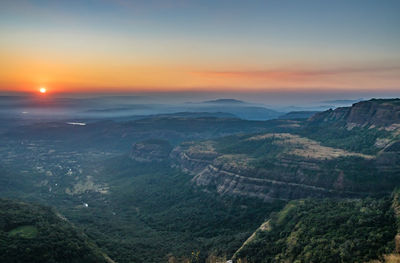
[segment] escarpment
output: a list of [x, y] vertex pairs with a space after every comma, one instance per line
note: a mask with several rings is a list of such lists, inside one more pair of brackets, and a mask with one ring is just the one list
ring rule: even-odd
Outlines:
[[303, 128], [295, 134], [291, 133], [273, 132], [257, 134], [230, 136], [212, 140], [197, 142], [187, 142], [174, 149], [170, 155], [177, 166], [193, 175], [192, 182], [198, 186], [214, 189], [219, 193], [257, 197], [265, 200], [276, 199], [293, 199], [311, 197], [355, 197], [373, 194], [390, 193], [400, 180], [400, 159], [399, 134], [396, 127], [400, 122], [400, 99], [392, 100], [373, 100], [357, 103], [350, 107], [331, 110], [316, 114], [303, 124]]
[[357, 127], [365, 127], [395, 129], [400, 127], [400, 99], [372, 99], [372, 100], [355, 103], [352, 107], [344, 107], [315, 114], [309, 121], [312, 124], [334, 123], [339, 124], [344, 123], [348, 128]]
[[[311, 197], [356, 196], [362, 195], [365, 189], [357, 191], [344, 175], [346, 169], [331, 165], [340, 158], [346, 159], [353, 158], [372, 165], [372, 156], [363, 155], [326, 147], [317, 148], [315, 144], [307, 157], [304, 152], [306, 146], [301, 143], [302, 137], [286, 134], [268, 134], [264, 136], [275, 136], [273, 140], [268, 142], [275, 153], [270, 156], [267, 149], [265, 153], [255, 155], [240, 153], [222, 153], [217, 150], [216, 142], [187, 143], [176, 148], [171, 155], [178, 166], [183, 170], [193, 175], [192, 182], [198, 186], [214, 188], [218, 193], [248, 196], [260, 198], [264, 200], [277, 199], [291, 199]], [[259, 138], [256, 143], [263, 145], [265, 138]], [[239, 141], [245, 144], [252, 137]], [[290, 142], [286, 140], [294, 140], [297, 142]], [[236, 145], [238, 151], [241, 145]]]

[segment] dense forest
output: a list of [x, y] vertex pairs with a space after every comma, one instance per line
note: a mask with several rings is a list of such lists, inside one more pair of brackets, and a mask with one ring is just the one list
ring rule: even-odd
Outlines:
[[5, 263], [30, 262], [34, 263], [51, 262], [67, 262], [72, 263], [85, 262], [102, 263], [111, 262], [103, 252], [79, 230], [73, 226], [62, 216], [54, 211], [50, 208], [39, 205], [23, 203], [4, 199], [0, 199], [0, 262]]
[[245, 259], [249, 262], [279, 262], [288, 260], [290, 262], [367, 262], [374, 259], [383, 259], [383, 255], [393, 253], [395, 246], [394, 241], [397, 230], [396, 221], [393, 209], [391, 209], [392, 203], [392, 198], [374, 199], [369, 198], [362, 200], [314, 200], [292, 201], [281, 211], [272, 215], [268, 222], [268, 229], [256, 231], [255, 237], [237, 252], [235, 257]]
[[265, 220], [271, 212], [280, 210], [287, 202], [279, 200], [269, 203], [265, 203], [255, 198], [220, 196], [217, 193], [196, 188], [190, 183], [191, 177], [177, 169], [171, 168], [169, 162], [141, 163], [132, 160], [127, 156], [112, 159], [104, 164], [104, 168], [101, 172], [102, 179], [109, 181], [110, 193], [105, 201], [101, 195], [93, 194], [90, 198], [89, 208], [83, 209], [65, 210], [65, 214], [78, 224], [84, 226], [85, 232], [99, 244], [109, 256], [119, 262], [163, 262], [169, 258], [183, 259], [191, 258], [192, 252], [197, 252], [201, 263], [209, 257], [215, 256], [229, 258], [259, 224]]

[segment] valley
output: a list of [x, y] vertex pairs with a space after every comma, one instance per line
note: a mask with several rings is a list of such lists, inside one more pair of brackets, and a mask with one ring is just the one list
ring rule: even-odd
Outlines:
[[[345, 116], [334, 113], [345, 111], [340, 108], [332, 112], [319, 113], [309, 119], [285, 119], [265, 121], [251, 121], [232, 118], [165, 116], [122, 122], [104, 121], [78, 125], [68, 125], [62, 122], [40, 123], [9, 130], [2, 135], [0, 196], [54, 207], [83, 233], [108, 257], [116, 262], [216, 262], [231, 259], [252, 262], [267, 262], [284, 258], [318, 261], [332, 253], [339, 253], [346, 263], [345, 248], [340, 246], [328, 253], [317, 255], [312, 253], [323, 250], [322, 240], [328, 239], [339, 244], [341, 239], [332, 239], [332, 225], [327, 225], [319, 240], [302, 250], [291, 241], [301, 228], [307, 233], [313, 233], [308, 224], [309, 220], [323, 220], [325, 210], [329, 206], [331, 221], [339, 220], [361, 220], [335, 234], [353, 241], [360, 260], [380, 259], [395, 253], [396, 222], [390, 197], [400, 181], [399, 134], [395, 125], [379, 117], [379, 122], [358, 125], [349, 124], [344, 117], [336, 118], [319, 116]], [[369, 219], [380, 223], [368, 230], [373, 237], [366, 237], [369, 241], [360, 245], [350, 228], [357, 232], [368, 226]], [[260, 248], [272, 242], [278, 246], [271, 251]], [[360, 210], [368, 209], [368, 213], [355, 214], [354, 205]], [[278, 233], [288, 233], [286, 237], [277, 240]], [[305, 235], [301, 242], [310, 242]]]

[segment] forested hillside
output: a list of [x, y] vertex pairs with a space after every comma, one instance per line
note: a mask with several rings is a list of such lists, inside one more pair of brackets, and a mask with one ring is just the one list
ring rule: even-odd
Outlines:
[[5, 263], [27, 262], [38, 263], [55, 262], [60, 263], [64, 262], [73, 263], [83, 262], [104, 263], [113, 263], [88, 237], [79, 230], [70, 224], [64, 217], [47, 207], [3, 199], [0, 199], [0, 262]]
[[385, 255], [395, 252], [395, 238], [397, 231], [396, 220], [392, 205], [392, 198], [377, 199], [368, 198], [363, 200], [311, 200], [291, 201], [280, 213], [272, 214], [268, 221], [235, 253], [235, 259], [247, 260], [247, 262], [358, 262], [368, 262], [372, 260], [385, 260]]

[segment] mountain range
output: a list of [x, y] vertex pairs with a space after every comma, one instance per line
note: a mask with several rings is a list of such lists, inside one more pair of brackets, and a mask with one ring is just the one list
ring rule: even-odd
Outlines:
[[[305, 113], [293, 117], [261, 121], [240, 119], [225, 113], [187, 113], [156, 115], [127, 120], [93, 120], [85, 122], [72, 122], [64, 120], [38, 121], [7, 126], [1, 135], [0, 197], [21, 201], [2, 200], [2, 232], [0, 241], [12, 247], [2, 253], [6, 263], [16, 253], [24, 260], [29, 258], [33, 262], [51, 262], [60, 254], [49, 254], [40, 261], [39, 256], [47, 243], [40, 240], [53, 238], [50, 233], [71, 233], [53, 244], [55, 250], [68, 247], [72, 263], [85, 250], [95, 262], [222, 262], [232, 259], [236, 262], [397, 262], [400, 244], [399, 234], [400, 138], [400, 99], [375, 99], [323, 112]], [[30, 222], [25, 216], [28, 212], [33, 215]]]

